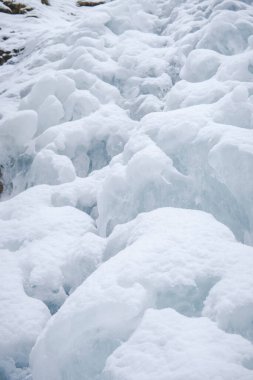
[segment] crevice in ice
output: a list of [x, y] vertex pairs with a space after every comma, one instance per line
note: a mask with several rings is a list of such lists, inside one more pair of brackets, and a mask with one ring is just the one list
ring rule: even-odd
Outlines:
[[14, 158], [10, 158], [6, 160], [6, 158], [2, 161], [1, 166], [1, 176], [0, 174], [1, 187], [0, 200], [8, 198], [11, 194], [13, 190], [13, 183], [12, 181], [14, 177], [15, 170], [14, 168], [15, 162]]
[[108, 165], [110, 158], [107, 151], [106, 146], [106, 142], [104, 141], [98, 141], [93, 144], [92, 145], [87, 153], [89, 160], [90, 163], [88, 172], [90, 173], [95, 170], [98, 170]]
[[51, 315], [53, 315], [60, 309], [61, 305], [53, 303], [54, 302], [48, 302], [44, 301], [45, 305], [47, 306], [49, 310]]
[[3, 185], [3, 191], [0, 195], [0, 200], [6, 200], [18, 194], [27, 188], [28, 188], [28, 180], [27, 175], [29, 172], [33, 159], [33, 157], [25, 152], [20, 154], [17, 150], [10, 153], [3, 151], [1, 155], [1, 171], [0, 180]]

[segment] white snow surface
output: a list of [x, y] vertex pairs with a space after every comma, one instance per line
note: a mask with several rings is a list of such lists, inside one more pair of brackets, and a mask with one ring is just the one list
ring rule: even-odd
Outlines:
[[3, 185], [0, 208], [0, 380], [253, 380], [253, 374], [253, 113], [253, 5], [251, 0], [114, 0], [95, 7], [77, 7], [74, 0], [50, 0], [50, 7], [36, 0], [22, 0], [34, 9], [23, 16], [0, 13], [0, 49], [20, 52], [0, 68], [0, 181]]

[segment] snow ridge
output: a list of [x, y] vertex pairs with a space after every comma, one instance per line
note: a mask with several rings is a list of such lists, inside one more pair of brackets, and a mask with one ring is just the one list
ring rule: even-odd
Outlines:
[[235, 0], [116, 0], [91, 8], [77, 8], [71, 0], [51, 0], [51, 6], [46, 7], [33, 0], [24, 1], [34, 9], [32, 16], [1, 14], [4, 26], [0, 31], [3, 47], [25, 49], [1, 68], [0, 81], [1, 106], [0, 119], [1, 196], [0, 211], [0, 275], [3, 280], [0, 290], [0, 380], [251, 380], [253, 376], [253, 248], [253, 182], [252, 178], [253, 162], [253, 85], [253, 9], [250, 1]]

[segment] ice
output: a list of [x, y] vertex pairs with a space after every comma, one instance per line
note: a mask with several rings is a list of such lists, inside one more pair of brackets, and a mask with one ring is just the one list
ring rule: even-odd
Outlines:
[[68, 157], [61, 155], [56, 155], [53, 151], [45, 149], [41, 152], [37, 154], [31, 166], [29, 177], [29, 185], [38, 184], [47, 184], [54, 185], [73, 181], [76, 176], [74, 167], [71, 161]]
[[41, 105], [38, 110], [39, 123], [40, 131], [41, 132], [51, 126], [58, 124], [63, 119], [64, 115], [64, 110], [62, 105], [60, 101], [53, 95], [49, 95], [44, 101]]
[[65, 102], [72, 92], [74, 92], [76, 87], [74, 80], [70, 78], [66, 75], [59, 75], [57, 78], [57, 82], [55, 94], [58, 99], [63, 103]]
[[99, 103], [96, 97], [95, 97], [87, 91], [85, 90], [76, 90], [76, 91], [72, 93], [66, 101], [65, 105], [66, 113], [66, 120], [70, 121], [71, 120], [76, 120], [88, 115], [95, 111], [99, 108]]
[[253, 299], [252, 295], [253, 195], [253, 118], [253, 18], [251, 1], [247, 0], [127, 0], [108, 1], [95, 7], [77, 7], [75, 0], [51, 0], [49, 7], [36, 0], [22, 0], [34, 10], [24, 15], [1, 14], [0, 51], [10, 51], [12, 56], [0, 69], [0, 273], [0, 380], [101, 380], [166, 379], [251, 380], [253, 366]]
[[53, 94], [54, 94], [56, 85], [56, 78], [52, 75], [46, 75], [48, 76], [44, 76], [33, 86], [31, 91], [27, 98], [23, 99], [21, 104], [21, 108], [31, 108], [37, 110], [41, 104], [45, 101], [47, 97]]
[[[251, 145], [252, 133], [243, 127], [250, 127], [251, 119], [250, 112], [244, 112], [252, 106], [249, 102], [243, 103], [244, 117], [239, 113], [235, 115], [231, 104], [235, 98], [229, 94], [227, 99], [223, 98], [213, 106], [200, 105], [181, 109], [170, 112], [147, 116], [142, 120], [143, 128], [161, 148], [165, 152], [171, 157], [176, 168], [189, 179], [195, 178], [192, 185], [190, 181], [187, 192], [180, 186], [176, 193], [180, 200], [180, 206], [183, 199], [188, 207], [200, 208], [213, 213], [217, 219], [228, 225], [240, 240], [250, 242], [252, 220], [251, 203], [251, 190], [250, 170], [252, 149]], [[214, 166], [211, 162], [216, 153], [224, 170], [220, 175], [214, 170]], [[240, 153], [240, 159], [232, 159], [233, 155], [229, 155], [230, 169], [229, 175], [224, 166], [228, 159], [227, 153], [232, 151]], [[221, 114], [225, 124], [219, 124], [211, 121], [211, 112], [213, 118], [218, 120]], [[163, 205], [179, 205], [176, 197], [176, 204], [169, 200], [163, 201]], [[234, 116], [232, 123], [237, 124], [237, 128], [229, 124], [233, 114]], [[231, 186], [234, 180], [237, 184], [237, 190]], [[240, 184], [247, 183], [245, 190]], [[228, 175], [230, 183], [224, 178]], [[239, 94], [246, 94], [239, 89]], [[227, 106], [227, 112], [222, 112]], [[239, 163], [245, 159], [244, 164]], [[157, 131], [157, 125], [159, 125], [159, 131]], [[237, 170], [241, 164], [241, 169]]]
[[0, 125], [0, 133], [1, 137], [9, 140], [18, 146], [22, 146], [28, 143], [32, 138], [35, 134], [37, 130], [37, 113], [31, 110], [21, 111], [16, 113], [12, 117], [2, 121]]

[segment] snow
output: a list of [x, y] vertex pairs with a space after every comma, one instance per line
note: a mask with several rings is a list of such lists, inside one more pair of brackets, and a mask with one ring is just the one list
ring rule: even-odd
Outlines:
[[[6, 208], [2, 207], [0, 211], [3, 220], [1, 224], [1, 248], [9, 250], [18, 254], [18, 261], [23, 273], [24, 288], [29, 295], [42, 300], [48, 305], [57, 308], [65, 301], [66, 295], [80, 280], [73, 275], [77, 271], [83, 273], [82, 279], [89, 274], [89, 268], [95, 268], [99, 262], [103, 245], [102, 239], [97, 236], [93, 220], [86, 214], [72, 207], [51, 207], [51, 195], [49, 189], [43, 188], [44, 202], [42, 201], [39, 193], [28, 194], [26, 199], [21, 195], [12, 199], [12, 204]], [[68, 262], [72, 263], [73, 273], [71, 278], [71, 272], [70, 268], [62, 269], [68, 266]], [[89, 258], [88, 252], [94, 252], [93, 246], [97, 247], [94, 254]]]
[[9, 373], [9, 377], [15, 376], [15, 367], [20, 368], [28, 367], [28, 360], [31, 349], [50, 316], [50, 314], [46, 306], [40, 302], [27, 296], [24, 291], [22, 283], [23, 279], [22, 273], [17, 262], [17, 258], [12, 252], [5, 250], [1, 250], [0, 272], [2, 285], [0, 292], [0, 300], [1, 304], [0, 315], [0, 334], [1, 338], [0, 343], [0, 377], [5, 379], [5, 373]]
[[[118, 353], [114, 350], [119, 346], [123, 356], [127, 354], [127, 346], [138, 332], [150, 308], [162, 310], [161, 317], [164, 327], [159, 325], [159, 336], [164, 337], [176, 314], [168, 308], [172, 308], [187, 317], [177, 317], [187, 331], [193, 323], [193, 329], [188, 334], [193, 337], [198, 318], [203, 315], [215, 321], [219, 327], [230, 333], [240, 333], [247, 337], [252, 335], [252, 319], [249, 315], [253, 299], [248, 290], [252, 287], [252, 248], [237, 243], [229, 230], [209, 215], [199, 211], [165, 208], [161, 208], [148, 213], [141, 214], [134, 220], [126, 224], [117, 226], [109, 237], [104, 256], [105, 262], [75, 291], [49, 323], [32, 351], [31, 362], [35, 379], [59, 379], [70, 376], [74, 379], [103, 378], [103, 371]], [[253, 374], [245, 369], [244, 360], [252, 361], [252, 345], [242, 338], [227, 333], [228, 344], [223, 338], [225, 334], [208, 320], [202, 320], [204, 325], [196, 335], [196, 350], [202, 351], [201, 344], [208, 350], [203, 360], [191, 347], [196, 368], [189, 360], [189, 367], [177, 372], [174, 378], [182, 378], [190, 373], [200, 379], [207, 362], [213, 361], [212, 355], [217, 356], [216, 349], [225, 354], [217, 355], [221, 363], [209, 374], [211, 380], [219, 374], [219, 368], [223, 367], [225, 379], [232, 375], [238, 378], [249, 378]], [[239, 353], [232, 353], [228, 360], [226, 344], [230, 345], [229, 339], [237, 339], [246, 349], [245, 356], [241, 363], [234, 359]], [[117, 369], [130, 365], [127, 377], [131, 379], [136, 374], [134, 365], [126, 358], [126, 364], [112, 364], [112, 378], [122, 378]], [[163, 375], [167, 375], [168, 365], [177, 367], [178, 356], [169, 363], [156, 366], [155, 357], [153, 367]], [[140, 377], [152, 376], [147, 368], [139, 363], [137, 355], [135, 361], [144, 372]], [[179, 348], [183, 352], [189, 350], [189, 341], [194, 344], [191, 338], [186, 338], [184, 345]], [[249, 308], [247, 321], [240, 317], [240, 309]], [[156, 332], [152, 330], [144, 341], [149, 347], [149, 341]], [[239, 273], [244, 273], [244, 282], [238, 282]], [[238, 368], [226, 364], [227, 360], [239, 366]], [[178, 345], [168, 338], [168, 345]], [[233, 291], [235, 282], [237, 283], [237, 292]], [[166, 310], [169, 318], [162, 318]], [[64, 346], [62, 351], [56, 343]], [[205, 338], [202, 342], [202, 328]], [[149, 354], [153, 356], [152, 347]], [[70, 339], [65, 341], [66, 334]], [[125, 340], [127, 344], [121, 346]], [[170, 356], [166, 350], [164, 354]]]
[[[214, 379], [252, 379], [252, 374], [245, 364], [252, 356], [252, 346], [238, 336], [225, 334], [207, 319], [202, 318], [198, 319], [194, 318], [188, 319], [170, 309], [158, 310], [149, 309], [145, 314], [141, 323], [137, 330], [129, 340], [114, 352], [107, 362], [104, 371], [104, 379], [138, 379], [143, 380], [155, 378], [161, 380], [170, 379], [174, 380], [185, 377], [190, 380]], [[179, 378], [177, 368], [182, 368]], [[222, 350], [217, 349], [218, 344], [222, 346]]]
[[19, 52], [1, 67], [0, 80], [0, 277], [0, 379], [7, 380], [155, 380], [240, 380], [253, 378], [252, 324], [253, 318], [253, 196], [253, 118], [253, 17], [251, 0], [116, 0], [94, 7], [77, 7], [74, 0], [50, 0], [50, 7], [36, 0], [23, 0], [34, 9], [23, 16], [1, 13], [0, 50]]

